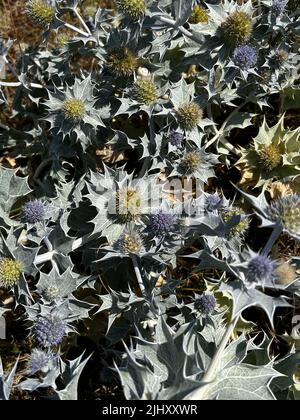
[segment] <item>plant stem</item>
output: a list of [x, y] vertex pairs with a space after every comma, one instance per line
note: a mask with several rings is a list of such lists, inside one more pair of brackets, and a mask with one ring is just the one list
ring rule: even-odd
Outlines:
[[84, 20], [80, 14], [77, 8], [75, 7], [73, 10], [79, 20], [86, 31], [90, 36], [91, 34], [91, 32], [89, 28], [86, 24]]
[[282, 228], [280, 224], [277, 224], [274, 228], [267, 242], [262, 251], [262, 254], [268, 255], [276, 241], [282, 232]]
[[34, 262], [36, 266], [37, 265], [42, 264], [49, 261], [52, 261], [53, 257], [55, 253], [55, 251], [49, 251], [43, 254], [37, 255]]
[[138, 261], [136, 255], [132, 254], [131, 257], [133, 264], [134, 269], [139, 286], [143, 296], [145, 295], [145, 288], [144, 284], [140, 271], [138, 264]]
[[170, 26], [178, 30], [184, 35], [191, 39], [192, 40], [197, 43], [199, 43], [199, 39], [193, 34], [185, 28], [182, 26], [178, 26], [175, 20], [173, 20], [164, 16], [157, 16], [157, 17], [161, 22], [165, 23]]
[[237, 315], [228, 325], [217, 350], [214, 355], [208, 368], [202, 379], [204, 385], [191, 393], [184, 399], [189, 400], [199, 400], [203, 399], [206, 387], [214, 378], [217, 372], [218, 366], [220, 360], [232, 333], [237, 323], [239, 316]]
[[74, 31], [86, 37], [90, 37], [90, 33], [84, 31], [66, 22], [64, 22], [64, 26], [69, 29]]
[[[17, 87], [22, 85], [22, 83], [20, 82], [10, 82], [0, 81], [0, 86], [13, 87]], [[25, 87], [38, 88], [43, 88], [45, 87], [39, 84], [33, 83], [29, 83], [28, 85], [24, 85]]]

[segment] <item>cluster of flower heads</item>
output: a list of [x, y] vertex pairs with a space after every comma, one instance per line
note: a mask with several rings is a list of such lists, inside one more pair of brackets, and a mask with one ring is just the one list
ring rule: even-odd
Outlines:
[[[5, 173], [9, 191], [0, 192], [1, 245], [0, 264], [0, 287], [4, 293], [15, 293], [16, 304], [24, 308], [25, 317], [33, 323], [31, 334], [37, 347], [32, 349], [27, 365], [28, 375], [50, 372], [57, 360], [59, 347], [70, 345], [65, 338], [69, 332], [67, 310], [73, 311], [73, 319], [93, 318], [94, 303], [99, 299], [97, 282], [100, 277], [109, 293], [109, 297], [100, 296], [102, 310], [109, 311], [109, 328], [107, 342], [129, 337], [138, 330], [144, 343], [155, 342], [159, 324], [163, 318], [171, 329], [175, 320], [179, 332], [191, 315], [197, 328], [210, 328], [209, 336], [224, 315], [222, 293], [232, 300], [232, 317], [238, 299], [241, 306], [261, 305], [272, 323], [274, 308], [289, 305], [284, 297], [273, 298], [270, 289], [283, 289], [288, 294], [298, 276], [291, 262], [272, 259], [270, 240], [258, 253], [245, 251], [247, 240], [253, 233], [249, 208], [238, 195], [230, 201], [219, 189], [223, 183], [222, 175], [233, 161], [242, 174], [241, 185], [271, 188], [274, 180], [295, 181], [299, 175], [299, 131], [284, 127], [284, 117], [271, 128], [260, 118], [259, 111], [274, 105], [270, 96], [294, 88], [298, 43], [296, 23], [298, 0], [267, 0], [259, 5], [261, 16], [255, 2], [215, 1], [174, 2], [170, 1], [115, 0], [114, 11], [103, 9], [89, 17], [79, 1], [28, 0], [23, 8], [27, 16], [35, 24], [45, 29], [43, 36], [47, 40], [53, 28], [65, 39], [54, 48], [27, 54], [20, 76], [14, 84], [23, 86], [16, 98], [25, 113], [31, 101], [30, 117], [20, 133], [1, 124], [0, 129], [7, 130], [4, 140], [9, 149], [16, 138], [42, 160], [34, 176], [25, 179], [22, 167], [22, 177]], [[287, 233], [300, 239], [300, 197], [297, 192], [277, 197], [254, 209], [270, 231]], [[159, 186], [166, 182], [192, 180], [188, 203], [192, 209], [201, 210], [196, 216], [175, 213], [176, 199], [168, 197], [167, 210], [158, 202], [150, 209], [140, 181]], [[178, 260], [192, 256], [204, 273], [203, 294], [194, 296], [191, 305], [179, 300]], [[258, 127], [258, 135], [246, 144], [243, 139], [244, 127]], [[47, 205], [53, 201], [54, 208], [59, 208], [61, 218], [54, 218]], [[81, 288], [85, 274], [92, 299]], [[236, 147], [230, 134], [235, 128], [239, 129]], [[7, 49], [0, 42], [0, 51], [6, 61]], [[37, 199], [27, 200], [35, 185]], [[201, 199], [196, 188], [197, 181], [201, 181]], [[83, 13], [77, 28], [72, 21]], [[74, 38], [62, 31], [66, 29], [74, 32]], [[52, 312], [54, 305], [61, 305], [60, 311]], [[0, 89], [0, 107], [5, 96]], [[32, 123], [33, 110], [39, 115]], [[187, 357], [182, 364], [190, 365]], [[140, 324], [148, 327], [140, 331]]]

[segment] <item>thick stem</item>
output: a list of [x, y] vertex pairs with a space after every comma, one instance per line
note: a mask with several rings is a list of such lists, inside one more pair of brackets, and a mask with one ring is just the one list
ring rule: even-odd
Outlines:
[[181, 33], [189, 38], [195, 42], [198, 43], [200, 42], [198, 38], [199, 37], [197, 37], [185, 28], [182, 26], [178, 26], [175, 20], [173, 20], [164, 16], [158, 16], [158, 19], [162, 22], [167, 24], [167, 25], [172, 27], [180, 31]]
[[[17, 87], [22, 85], [22, 83], [20, 82], [10, 82], [0, 81], [0, 86], [13, 87]], [[25, 85], [25, 87], [38, 88], [43, 88], [45, 87], [39, 84], [34, 83], [30, 83], [27, 85]]]
[[269, 254], [272, 249], [273, 246], [278, 238], [282, 232], [282, 228], [280, 224], [277, 224], [273, 230], [267, 242], [262, 251], [262, 254], [267, 255]]
[[238, 314], [228, 325], [217, 350], [214, 355], [208, 368], [202, 379], [204, 385], [191, 393], [184, 399], [189, 400], [202, 400], [204, 396], [207, 384], [208, 384], [214, 379], [217, 372], [219, 363], [223, 353], [226, 347], [231, 335], [233, 332], [239, 317]]
[[139, 286], [143, 296], [145, 295], [145, 288], [144, 284], [140, 271], [137, 258], [136, 255], [132, 254], [131, 257], [133, 264], [134, 269]]
[[79, 20], [86, 31], [90, 36], [91, 34], [89, 27], [86, 24], [84, 20], [81, 16], [77, 8], [74, 8], [73, 10]]
[[66, 22], [64, 22], [64, 26], [69, 29], [74, 31], [75, 32], [76, 32], [86, 37], [90, 37], [90, 34], [70, 24]]
[[53, 257], [55, 253], [55, 251], [49, 251], [43, 254], [37, 255], [34, 262], [36, 266], [37, 265], [42, 264], [49, 261], [52, 261]]

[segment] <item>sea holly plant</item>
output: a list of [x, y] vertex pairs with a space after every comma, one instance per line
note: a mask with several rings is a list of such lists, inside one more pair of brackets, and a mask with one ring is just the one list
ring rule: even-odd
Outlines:
[[284, 127], [284, 116], [273, 127], [269, 127], [264, 119], [257, 136], [253, 139], [253, 143], [248, 149], [244, 149], [241, 159], [237, 162], [237, 166], [241, 169], [247, 183], [256, 183], [257, 187], [266, 185], [273, 180], [288, 180], [293, 181], [299, 174], [298, 161], [299, 139], [300, 134], [298, 129], [294, 130], [289, 130]]
[[299, 249], [300, 229], [299, 162], [299, 1], [291, 0], [238, 1], [234, 0], [27, 0], [7, 0], [0, 4], [0, 139], [0, 399], [74, 400], [78, 399], [163, 400], [286, 400], [299, 399]]

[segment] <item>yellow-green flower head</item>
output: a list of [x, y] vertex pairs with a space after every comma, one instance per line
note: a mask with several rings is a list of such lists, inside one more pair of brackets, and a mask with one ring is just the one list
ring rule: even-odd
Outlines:
[[17, 284], [20, 278], [21, 274], [21, 268], [22, 266], [20, 262], [15, 260], [11, 258], [1, 258], [0, 261], [0, 287], [5, 288], [7, 289], [12, 287]]
[[70, 41], [71, 37], [71, 36], [65, 33], [60, 33], [55, 39], [55, 43], [57, 47], [62, 48]]
[[222, 213], [222, 218], [225, 223], [230, 222], [233, 218], [237, 216], [241, 216], [240, 220], [236, 225], [232, 226], [230, 233], [230, 238], [232, 238], [236, 236], [241, 236], [245, 234], [249, 228], [250, 224], [249, 220], [246, 216], [246, 215], [241, 208], [237, 207], [233, 207], [233, 208], [226, 210]]
[[198, 170], [201, 163], [201, 157], [199, 153], [193, 151], [185, 154], [183, 158], [181, 160], [179, 164], [179, 172], [183, 174], [184, 175], [190, 175], [194, 173]]
[[116, 192], [116, 214], [118, 222], [122, 224], [126, 224], [135, 221], [140, 217], [141, 211], [142, 201], [139, 193], [136, 189], [132, 188], [123, 188]]
[[144, 13], [145, 15], [146, 7], [145, 0], [118, 0], [117, 3], [119, 10], [125, 15], [130, 18], [134, 20], [137, 20], [143, 17]]
[[278, 167], [282, 164], [282, 150], [281, 150], [279, 145], [273, 144], [269, 144], [271, 145], [263, 145], [261, 149], [257, 152], [258, 154], [259, 160], [264, 169], [268, 172], [272, 171]]
[[75, 123], [81, 121], [85, 115], [86, 111], [86, 107], [84, 101], [80, 99], [74, 98], [69, 98], [71, 99], [66, 99], [63, 104], [62, 110], [65, 117], [68, 120]]
[[204, 23], [208, 23], [209, 17], [208, 11], [203, 7], [200, 5], [196, 5], [193, 10], [189, 19], [189, 22], [193, 24]]
[[138, 254], [141, 250], [143, 246], [143, 243], [141, 238], [139, 234], [138, 233], [133, 231], [134, 232], [126, 232], [121, 236], [117, 242], [117, 247], [121, 253], [128, 254]]
[[252, 32], [252, 24], [250, 16], [246, 13], [242, 11], [237, 10], [229, 15], [226, 19], [221, 25], [223, 32], [224, 40], [227, 44], [235, 46], [240, 45], [246, 43], [250, 39]]
[[251, 146], [241, 150], [242, 156], [236, 164], [236, 165], [242, 173], [244, 179], [247, 180], [248, 185], [256, 185], [257, 187], [268, 184], [275, 179], [278, 180], [288, 179], [292, 180], [299, 175], [299, 165], [300, 161], [299, 157], [300, 143], [300, 129], [293, 130], [289, 130], [284, 127], [284, 115], [274, 126], [269, 127], [265, 120], [259, 129], [258, 135], [254, 138]]
[[141, 78], [135, 82], [133, 89], [133, 95], [136, 100], [144, 104], [149, 105], [158, 99], [158, 92], [156, 87], [153, 81], [149, 78]]
[[191, 102], [184, 104], [177, 109], [176, 114], [177, 119], [179, 125], [183, 130], [190, 131], [197, 127], [197, 125], [201, 120], [203, 117], [203, 110], [194, 102]]
[[55, 8], [49, 5], [49, 4], [42, 0], [29, 0], [26, 4], [26, 6], [25, 11], [28, 17], [35, 23], [41, 26], [49, 25], [54, 21], [55, 15]]
[[136, 71], [138, 67], [138, 59], [134, 53], [127, 47], [125, 47], [118, 49], [114, 50], [108, 55], [107, 60], [107, 66], [111, 72], [118, 77], [128, 77], [132, 75]]

